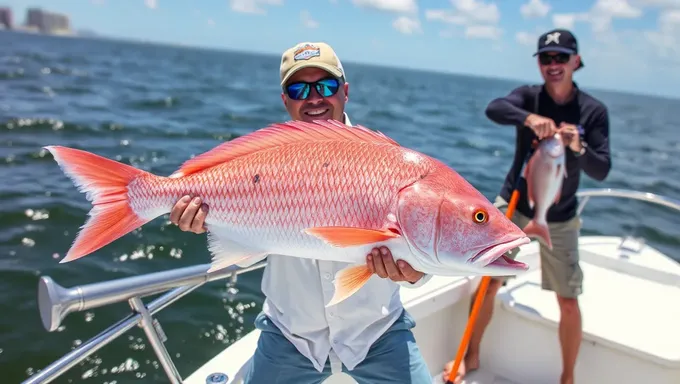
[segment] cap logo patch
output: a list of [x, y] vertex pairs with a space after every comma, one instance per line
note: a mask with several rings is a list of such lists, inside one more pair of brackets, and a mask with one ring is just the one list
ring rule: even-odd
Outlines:
[[551, 34], [547, 34], [546, 39], [544, 44], [547, 45], [554, 41], [555, 44], [559, 44], [559, 42], [560, 32], [555, 32]]
[[314, 45], [310, 44], [305, 44], [298, 47], [294, 52], [294, 60], [296, 61], [303, 60], [307, 60], [313, 57], [320, 56], [320, 49]]

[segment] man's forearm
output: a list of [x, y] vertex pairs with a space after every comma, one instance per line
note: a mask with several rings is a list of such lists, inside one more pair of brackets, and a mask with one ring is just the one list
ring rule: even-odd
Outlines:
[[607, 176], [611, 168], [611, 163], [609, 153], [599, 153], [594, 150], [588, 148], [579, 158], [580, 165], [584, 172], [590, 177], [598, 181], [603, 181]]
[[526, 124], [527, 118], [531, 113], [515, 105], [504, 98], [499, 98], [492, 101], [487, 107], [485, 113], [488, 118], [498, 124], [503, 125], [521, 126]]
[[607, 176], [611, 168], [611, 163], [609, 139], [609, 119], [606, 109], [601, 112], [586, 136], [584, 144], [586, 145], [585, 151], [579, 158], [579, 162], [582, 170], [590, 177], [599, 181], [603, 181]]

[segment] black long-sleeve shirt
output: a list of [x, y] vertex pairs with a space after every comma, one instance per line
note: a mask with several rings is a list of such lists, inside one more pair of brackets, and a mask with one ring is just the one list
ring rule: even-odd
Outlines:
[[[584, 154], [579, 156], [566, 147], [566, 159], [567, 177], [563, 183], [560, 201], [547, 211], [547, 222], [563, 222], [575, 217], [578, 202], [575, 194], [579, 186], [581, 168], [591, 178], [600, 181], [605, 179], [611, 168], [609, 140], [609, 121], [607, 108], [603, 103], [576, 87], [576, 95], [568, 103], [560, 105], [556, 104], [541, 85], [518, 87], [508, 95], [491, 101], [486, 110], [487, 117], [498, 124], [505, 125], [514, 125], [516, 129], [516, 148], [513, 162], [499, 194], [508, 202], [527, 155], [531, 148], [533, 140], [537, 138], [533, 131], [523, 124], [530, 112], [553, 119], [557, 127], [563, 122], [582, 126], [584, 132], [582, 136], [587, 146]], [[522, 177], [518, 186], [520, 195], [516, 210], [529, 217], [533, 217], [534, 212], [528, 206], [526, 181]]]

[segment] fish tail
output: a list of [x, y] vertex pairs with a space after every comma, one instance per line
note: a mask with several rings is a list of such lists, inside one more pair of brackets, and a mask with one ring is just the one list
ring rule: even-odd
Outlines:
[[160, 177], [131, 166], [84, 151], [60, 146], [44, 146], [52, 155], [62, 170], [73, 182], [80, 191], [85, 193], [88, 201], [92, 202], [92, 209], [88, 212], [89, 217], [78, 234], [67, 254], [59, 263], [64, 263], [78, 259], [91, 253], [145, 224], [154, 218], [141, 217], [132, 209], [128, 192], [128, 185], [140, 176]]
[[547, 222], [540, 223], [533, 219], [524, 227], [523, 231], [528, 237], [532, 237], [540, 239], [548, 248], [552, 250], [551, 238]]

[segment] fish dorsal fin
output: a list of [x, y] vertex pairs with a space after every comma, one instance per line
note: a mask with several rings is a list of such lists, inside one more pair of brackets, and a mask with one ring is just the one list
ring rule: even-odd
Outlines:
[[299, 142], [308, 142], [332, 140], [340, 140], [379, 143], [384, 143], [399, 146], [397, 142], [379, 132], [371, 130], [360, 125], [350, 126], [335, 120], [307, 122], [299, 121], [290, 121], [283, 123], [275, 123], [251, 133], [226, 142], [206, 152], [188, 160], [177, 170], [170, 177], [176, 178], [185, 176], [237, 158], [246, 155], [281, 145]]

